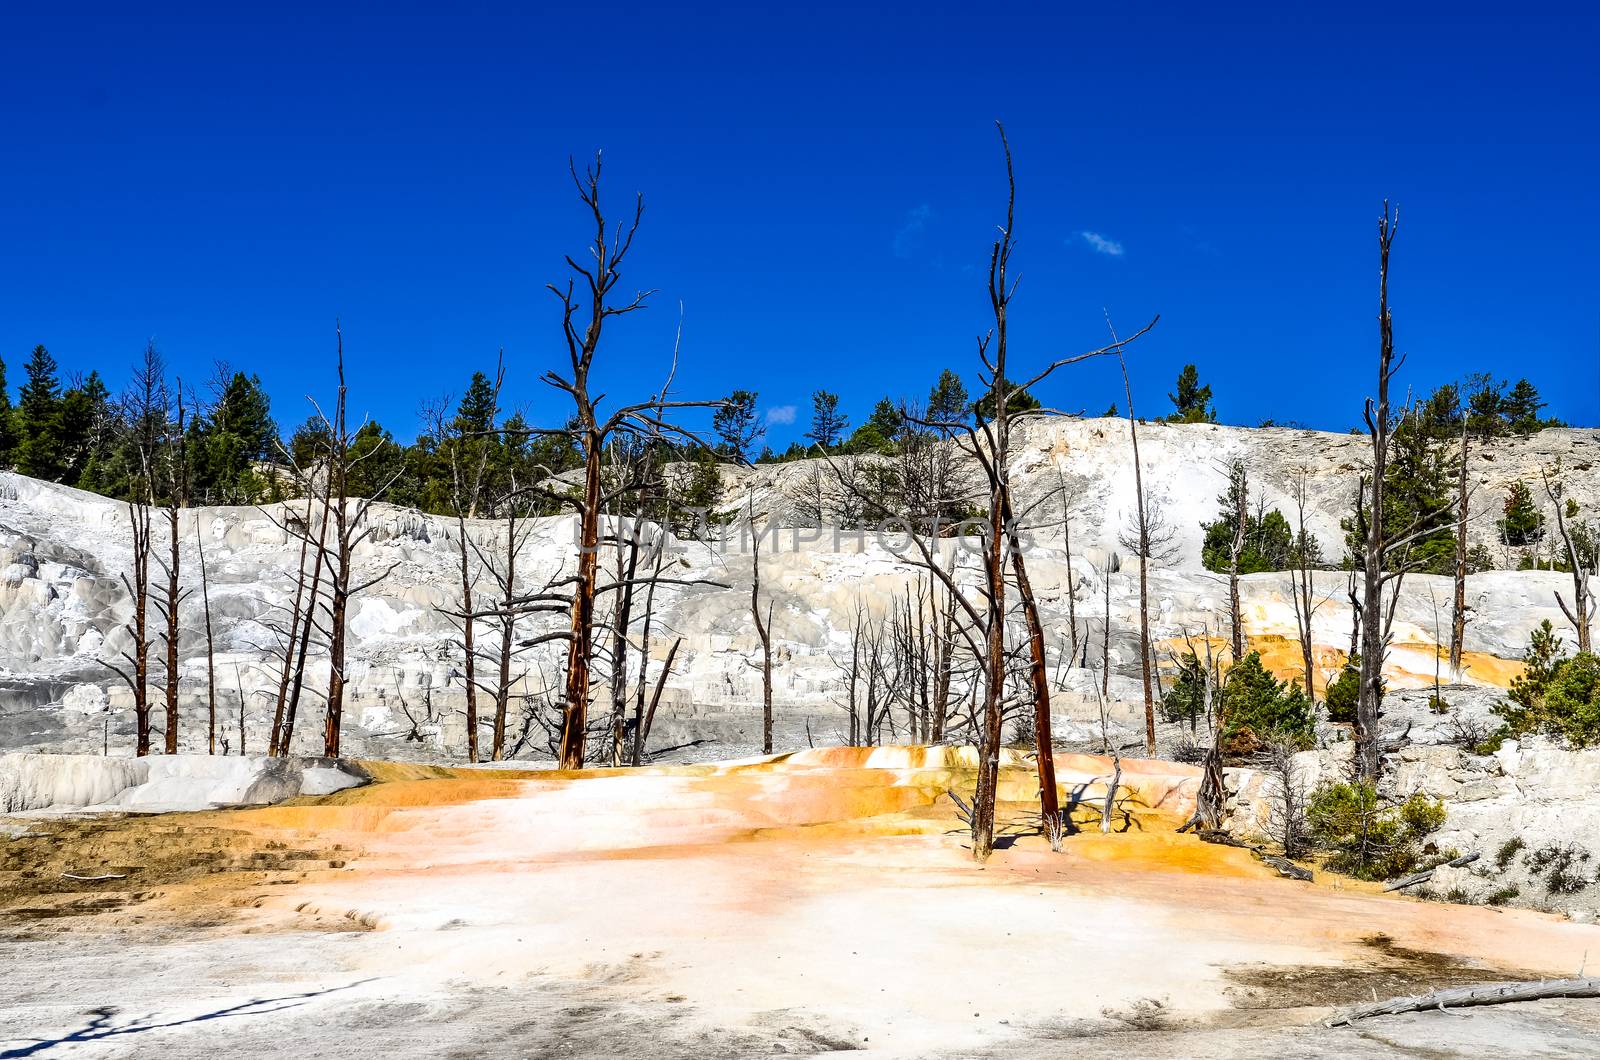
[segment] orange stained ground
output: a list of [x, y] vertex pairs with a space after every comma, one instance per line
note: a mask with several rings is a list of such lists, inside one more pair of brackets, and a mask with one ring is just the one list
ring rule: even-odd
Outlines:
[[345, 970], [401, 979], [422, 992], [460, 982], [509, 983], [530, 975], [556, 976], [626, 997], [686, 998], [707, 1018], [732, 1025], [770, 1011], [803, 1008], [872, 1029], [872, 1041], [909, 1049], [977, 1047], [974, 1012], [984, 1025], [1083, 1017], [1152, 997], [1196, 1019], [1233, 1011], [1235, 969], [1359, 969], [1373, 961], [1372, 938], [1480, 965], [1487, 979], [1509, 971], [1568, 975], [1600, 947], [1600, 930], [1532, 913], [1416, 902], [1322, 875], [1314, 885], [1281, 879], [1245, 851], [1174, 833], [1192, 807], [1199, 771], [1173, 762], [1126, 760], [1114, 831], [1101, 834], [1097, 814], [1112, 764], [1094, 755], [1058, 758], [1061, 793], [1076, 825], [1057, 854], [1037, 834], [1037, 784], [1030, 759], [1007, 751], [1000, 783], [1001, 845], [986, 865], [974, 865], [950, 790], [971, 797], [976, 759], [971, 747], [826, 748], [719, 765], [571, 772], [455, 769], [368, 763], [380, 783], [290, 805], [196, 815], [198, 821], [246, 829], [285, 844], [354, 851], [344, 866], [307, 873], [291, 886], [253, 886], [247, 894], [220, 894], [217, 885], [174, 886], [163, 901], [192, 914], [198, 902], [225, 904], [247, 932], [371, 927], [343, 945]]
[[[1434, 675], [1431, 664], [1437, 654], [1444, 681], [1449, 682], [1446, 648], [1431, 642], [1396, 641], [1384, 671], [1390, 683], [1398, 687], [1422, 687], [1431, 685]], [[1246, 634], [1246, 650], [1259, 652], [1263, 664], [1278, 680], [1304, 682], [1304, 664], [1299, 640], [1274, 634]], [[1504, 688], [1523, 671], [1522, 660], [1506, 659], [1486, 653], [1467, 651], [1463, 653], [1462, 667], [1465, 677], [1473, 681]], [[1191, 649], [1203, 655], [1207, 641], [1218, 657], [1226, 658], [1230, 642], [1224, 637], [1196, 637], [1163, 640], [1157, 643], [1157, 656], [1164, 659], [1180, 657]], [[1319, 695], [1325, 693], [1329, 675], [1336, 677], [1348, 659], [1348, 654], [1341, 649], [1318, 645], [1313, 650], [1315, 691]], [[1163, 667], [1164, 672], [1176, 669], [1168, 665]]]

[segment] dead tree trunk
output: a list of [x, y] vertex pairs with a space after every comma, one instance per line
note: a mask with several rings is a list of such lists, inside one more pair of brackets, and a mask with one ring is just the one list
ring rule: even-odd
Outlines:
[[578, 566], [575, 577], [569, 627], [570, 638], [566, 672], [563, 721], [559, 749], [560, 766], [564, 769], [581, 769], [584, 762], [591, 661], [593, 656], [593, 612], [598, 569], [599, 527], [600, 522], [601, 442], [596, 431], [588, 430], [586, 434], [583, 498], [579, 516]]
[[148, 495], [148, 487], [139, 485], [136, 479], [135, 496], [127, 505], [132, 533], [132, 572], [120, 575], [132, 603], [132, 612], [128, 625], [132, 645], [122, 653], [130, 668], [125, 671], [114, 664], [106, 664], [127, 683], [132, 694], [136, 729], [135, 755], [142, 758], [150, 753], [149, 649], [150, 635], [148, 627], [149, 575], [151, 547], [151, 522], [150, 505], [141, 498]]
[[[284, 723], [296, 647], [299, 639], [299, 633], [308, 575], [306, 562], [311, 536], [310, 531], [313, 499], [310, 484], [307, 482], [306, 514], [298, 532], [301, 541], [298, 560], [295, 593], [290, 613], [290, 621], [283, 649], [283, 658], [268, 745], [268, 755], [278, 755]], [[285, 505], [285, 528], [292, 526], [293, 517]], [[313, 561], [315, 566], [320, 567], [320, 556]]]
[[180, 716], [179, 712], [180, 678], [179, 662], [180, 608], [184, 594], [180, 588], [181, 552], [180, 511], [187, 501], [185, 455], [185, 410], [181, 379], [177, 384], [176, 426], [166, 447], [168, 471], [167, 480], [168, 502], [164, 509], [168, 526], [169, 556], [162, 564], [166, 580], [165, 595], [160, 607], [165, 623], [163, 638], [165, 650], [165, 722], [164, 745], [166, 754], [178, 754]]
[[490, 757], [492, 761], [502, 761], [505, 755], [507, 718], [510, 698], [512, 660], [515, 648], [517, 604], [517, 562], [523, 539], [518, 536], [519, 515], [514, 481], [505, 508], [506, 542], [505, 565], [500, 581], [501, 594], [499, 620], [500, 624], [496, 682], [494, 693], [494, 715]]
[[283, 724], [276, 747], [269, 753], [282, 758], [290, 753], [300, 698], [302, 693], [311, 638], [321, 598], [321, 583], [326, 560], [326, 534], [331, 521], [330, 480], [325, 473], [321, 516], [311, 578], [299, 631], [299, 644], [290, 646], [294, 655]]
[[1010, 543], [1012, 564], [1017, 583], [1018, 593], [1029, 634], [1030, 653], [1029, 668], [1034, 704], [1034, 721], [1036, 744], [1036, 762], [1040, 787], [1041, 820], [1044, 833], [1053, 851], [1059, 852], [1061, 848], [1063, 825], [1059, 807], [1052, 743], [1052, 724], [1044, 632], [1008, 502], [1007, 522], [1010, 527]]
[[151, 705], [149, 693], [149, 658], [152, 638], [149, 627], [149, 609], [151, 601], [150, 568], [153, 554], [152, 511], [155, 501], [155, 469], [161, 440], [167, 429], [168, 401], [162, 360], [153, 343], [148, 342], [123, 405], [138, 464], [132, 477], [127, 505], [131, 530], [132, 570], [119, 576], [130, 597], [131, 613], [127, 626], [132, 644], [120, 653], [128, 668], [109, 661], [104, 664], [128, 684], [132, 694], [136, 728], [135, 756], [144, 757], [151, 751]]
[[773, 754], [773, 725], [771, 635], [770, 625], [773, 605], [768, 601], [766, 618], [762, 616], [760, 594], [761, 585], [760, 568], [760, 554], [763, 535], [755, 530], [753, 506], [748, 517], [752, 540], [752, 575], [751, 612], [761, 647], [762, 657], [761, 666], [763, 701], [763, 754]]
[[1234, 533], [1230, 543], [1229, 586], [1232, 659], [1236, 662], [1244, 658], [1244, 644], [1242, 610], [1239, 588], [1239, 566], [1245, 543], [1248, 524], [1248, 482], [1247, 473], [1242, 461], [1235, 461], [1231, 470], [1231, 475], [1235, 481]]
[[1468, 480], [1468, 415], [1463, 408], [1462, 419], [1460, 462], [1458, 475], [1456, 540], [1449, 665], [1454, 680], [1459, 680], [1462, 672], [1462, 660], [1466, 622], [1466, 580], [1468, 561], [1468, 544], [1467, 529], [1469, 513]]
[[642, 760], [655, 714], [667, 680], [671, 672], [674, 660], [682, 641], [681, 637], [675, 639], [669, 650], [650, 700], [649, 707], [636, 738], [636, 756]]
[[206, 643], [207, 667], [208, 754], [216, 755], [216, 696], [214, 639], [211, 610], [209, 600], [209, 587], [203, 540], [204, 535], [197, 515], [195, 520], [197, 555], [200, 574]]
[[646, 686], [650, 656], [654, 610], [654, 598], [666, 552], [665, 531], [658, 530], [658, 536], [655, 542], [652, 576], [646, 589], [644, 613], [641, 626], [639, 671], [635, 696], [634, 737], [631, 753], [631, 764], [636, 767], [642, 763]]
[[334, 538], [331, 561], [323, 557], [330, 569], [328, 618], [329, 656], [329, 682], [326, 700], [323, 755], [338, 758], [341, 750], [342, 724], [346, 676], [347, 619], [350, 599], [383, 579], [398, 563], [362, 584], [352, 582], [354, 551], [371, 533], [368, 517], [372, 503], [383, 495], [399, 475], [399, 470], [373, 490], [373, 497], [356, 499], [353, 509], [349, 492], [349, 474], [356, 461], [372, 458], [376, 449], [352, 456], [354, 434], [348, 430], [348, 398], [342, 347], [342, 330], [336, 328], [338, 387], [333, 421], [323, 421], [329, 436], [329, 490], [332, 497], [332, 519]]
[[1305, 687], [1308, 698], [1315, 702], [1314, 672], [1313, 619], [1317, 605], [1312, 600], [1315, 584], [1311, 563], [1312, 559], [1311, 539], [1306, 526], [1306, 510], [1308, 502], [1308, 472], [1303, 468], [1297, 470], [1293, 485], [1297, 515], [1297, 538], [1294, 550], [1295, 567], [1291, 575], [1291, 587], [1305, 678]]
[[1380, 768], [1379, 731], [1382, 689], [1382, 671], [1387, 648], [1382, 608], [1382, 592], [1387, 546], [1383, 503], [1392, 425], [1389, 401], [1389, 384], [1399, 366], [1394, 360], [1393, 329], [1388, 300], [1388, 279], [1390, 251], [1397, 224], [1385, 202], [1384, 214], [1379, 223], [1380, 277], [1379, 307], [1380, 345], [1376, 400], [1368, 399], [1363, 413], [1372, 443], [1373, 464], [1367, 496], [1366, 531], [1363, 560], [1362, 635], [1360, 682], [1355, 729], [1357, 774], [1361, 779], [1376, 783]]
[[1104, 609], [1102, 632], [1102, 649], [1101, 690], [1102, 698], [1109, 699], [1109, 676], [1110, 672], [1109, 653], [1109, 646], [1111, 622], [1111, 575], [1120, 571], [1120, 558], [1113, 552], [1108, 557], [1105, 565], [1103, 581]]
[[[1140, 645], [1141, 671], [1146, 727], [1146, 753], [1153, 758], [1156, 749], [1155, 716], [1151, 676], [1148, 591], [1148, 559], [1151, 551], [1148, 518], [1142, 486], [1142, 472], [1139, 454], [1137, 424], [1125, 358], [1119, 350], [1118, 358], [1125, 386], [1135, 478], [1139, 551]], [[1117, 339], [1114, 327], [1111, 335], [1115, 343]]]
[[1062, 525], [1067, 577], [1067, 599], [1069, 615], [1069, 630], [1072, 665], [1076, 665], [1079, 651], [1079, 639], [1076, 615], [1076, 581], [1073, 565], [1073, 557], [1071, 540], [1070, 513], [1064, 479], [1058, 467], [1057, 471], [1059, 491], [1062, 507]]
[[1589, 587], [1590, 572], [1583, 564], [1584, 557], [1575, 542], [1568, 524], [1567, 502], [1563, 503], [1563, 490], [1559, 481], [1553, 483], [1548, 475], [1541, 468], [1541, 478], [1555, 511], [1557, 527], [1573, 578], [1573, 601], [1570, 608], [1558, 590], [1555, 595], [1558, 605], [1576, 631], [1579, 653], [1592, 652], [1591, 629], [1595, 607], [1592, 602]]

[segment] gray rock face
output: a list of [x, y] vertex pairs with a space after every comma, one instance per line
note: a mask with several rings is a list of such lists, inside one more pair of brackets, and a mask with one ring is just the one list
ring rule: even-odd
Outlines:
[[[7, 474], [0, 483], [0, 747], [126, 752], [132, 741], [131, 694], [109, 668], [127, 648], [130, 601], [119, 579], [131, 561], [126, 508], [103, 498]], [[1020, 507], [1035, 513], [1026, 552], [1047, 633], [1061, 738], [1099, 734], [1102, 637], [1109, 580], [1109, 719], [1114, 731], [1141, 729], [1135, 564], [1108, 574], [1108, 559], [1135, 506], [1124, 420], [1060, 420], [1021, 430], [1012, 467]], [[852, 626], [880, 627], [905, 593], [931, 582], [901, 538], [794, 525], [812, 477], [831, 473], [818, 461], [724, 471], [726, 511], [753, 509], [770, 534], [762, 560], [762, 595], [772, 605], [779, 749], [842, 740]], [[357, 581], [388, 574], [351, 603], [345, 752], [386, 757], [459, 758], [465, 748], [463, 663], [458, 631], [443, 610], [456, 606], [460, 541], [455, 522], [379, 504], [355, 559]], [[1263, 502], [1291, 512], [1290, 485], [1302, 467], [1310, 490], [1309, 526], [1329, 558], [1343, 552], [1338, 520], [1348, 508], [1364, 453], [1360, 437], [1295, 430], [1149, 424], [1140, 432], [1147, 493], [1173, 531], [1172, 555], [1151, 568], [1152, 629], [1163, 665], [1184, 637], [1225, 634], [1226, 582], [1199, 565], [1200, 522], [1213, 518], [1228, 459], [1245, 459]], [[179, 648], [184, 750], [203, 750], [207, 719], [204, 639], [194, 534], [205, 540], [216, 643], [218, 749], [262, 751], [280, 674], [277, 653], [293, 594], [297, 544], [283, 528], [289, 509], [199, 508], [182, 514], [185, 598]], [[749, 615], [751, 560], [748, 541], [669, 540], [666, 566], [684, 583], [660, 588], [648, 680], [652, 685], [673, 638], [683, 639], [651, 736], [654, 747], [723, 758], [758, 747], [760, 685], [755, 636]], [[1553, 593], [1570, 591], [1569, 575], [1495, 570], [1469, 579], [1468, 667], [1449, 696], [1489, 703], [1539, 620], [1566, 627]], [[1600, 501], [1600, 437], [1593, 431], [1555, 430], [1475, 451], [1470, 471], [1484, 512], [1498, 505], [1508, 484], [1561, 464], [1569, 493], [1592, 512]], [[1450, 582], [1446, 578], [1408, 577], [1397, 610], [1388, 679], [1396, 693], [1432, 684], [1438, 639], [1447, 635]], [[510, 724], [515, 752], [524, 758], [545, 751], [562, 667], [558, 643], [518, 651]], [[1299, 667], [1287, 575], [1262, 574], [1242, 580], [1247, 632], [1269, 661], [1286, 675]], [[1343, 574], [1319, 573], [1313, 641], [1320, 670], [1334, 673], [1348, 644], [1350, 622]], [[519, 562], [522, 587], [533, 590], [571, 566], [575, 520], [537, 520]], [[327, 660], [313, 653], [296, 748], [317, 751]], [[503, 527], [471, 520], [466, 534], [486, 552], [502, 549]], [[1509, 563], [1488, 515], [1471, 523], [1472, 538]], [[518, 623], [520, 640], [563, 626], [565, 616], [545, 614]], [[940, 546], [969, 582], [977, 581], [976, 560], [947, 539]], [[904, 713], [893, 713], [883, 739], [904, 738]], [[1069, 578], [1062, 515], [1070, 520], [1074, 552]], [[156, 658], [151, 681], [158, 695], [167, 678]], [[603, 661], [598, 699], [610, 705]], [[157, 550], [165, 548], [163, 520], [157, 520]], [[1449, 724], [1417, 716], [1422, 730]], [[636, 660], [627, 677], [632, 702]]]

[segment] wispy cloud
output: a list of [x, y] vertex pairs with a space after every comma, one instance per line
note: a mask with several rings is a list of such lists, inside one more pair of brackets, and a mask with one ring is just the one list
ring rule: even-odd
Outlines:
[[896, 257], [908, 258], [920, 247], [931, 210], [930, 204], [925, 203], [917, 206], [908, 211], [906, 219], [895, 234], [893, 242], [893, 251]]
[[767, 426], [782, 425], [791, 425], [796, 421], [797, 409], [795, 405], [784, 405], [770, 408], [766, 412], [765, 421]]
[[1110, 239], [1098, 233], [1086, 230], [1079, 233], [1082, 239], [1096, 252], [1107, 256], [1118, 257], [1124, 256], [1125, 249], [1122, 243]]

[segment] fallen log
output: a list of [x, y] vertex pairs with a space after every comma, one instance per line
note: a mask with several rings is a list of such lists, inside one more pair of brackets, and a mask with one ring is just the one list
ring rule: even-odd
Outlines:
[[1376, 1016], [1428, 1010], [1445, 1011], [1452, 1008], [1470, 1007], [1559, 998], [1600, 998], [1600, 977], [1499, 983], [1449, 989], [1416, 996], [1400, 997], [1341, 1010], [1324, 1021], [1324, 1026], [1335, 1027]]
[[1256, 858], [1275, 870], [1282, 877], [1307, 882], [1313, 881], [1314, 877], [1312, 871], [1298, 865], [1286, 858], [1269, 852], [1259, 845], [1242, 840], [1223, 830], [1217, 829], [1202, 829], [1196, 831], [1196, 835], [1201, 841], [1218, 845], [1224, 845], [1249, 850]]
[[80, 875], [72, 873], [62, 872], [60, 878], [78, 882], [100, 882], [123, 879], [127, 878], [125, 874], [105, 874], [92, 876]]
[[1314, 878], [1311, 870], [1303, 868], [1286, 858], [1266, 852], [1256, 846], [1251, 851], [1257, 858], [1277, 871], [1281, 877], [1293, 879], [1305, 882], [1311, 882]]
[[1443, 864], [1394, 882], [1384, 888], [1385, 893], [1410, 887], [1428, 881], [1439, 867], [1461, 867], [1479, 860], [1480, 855], [1477, 851], [1453, 859]]

